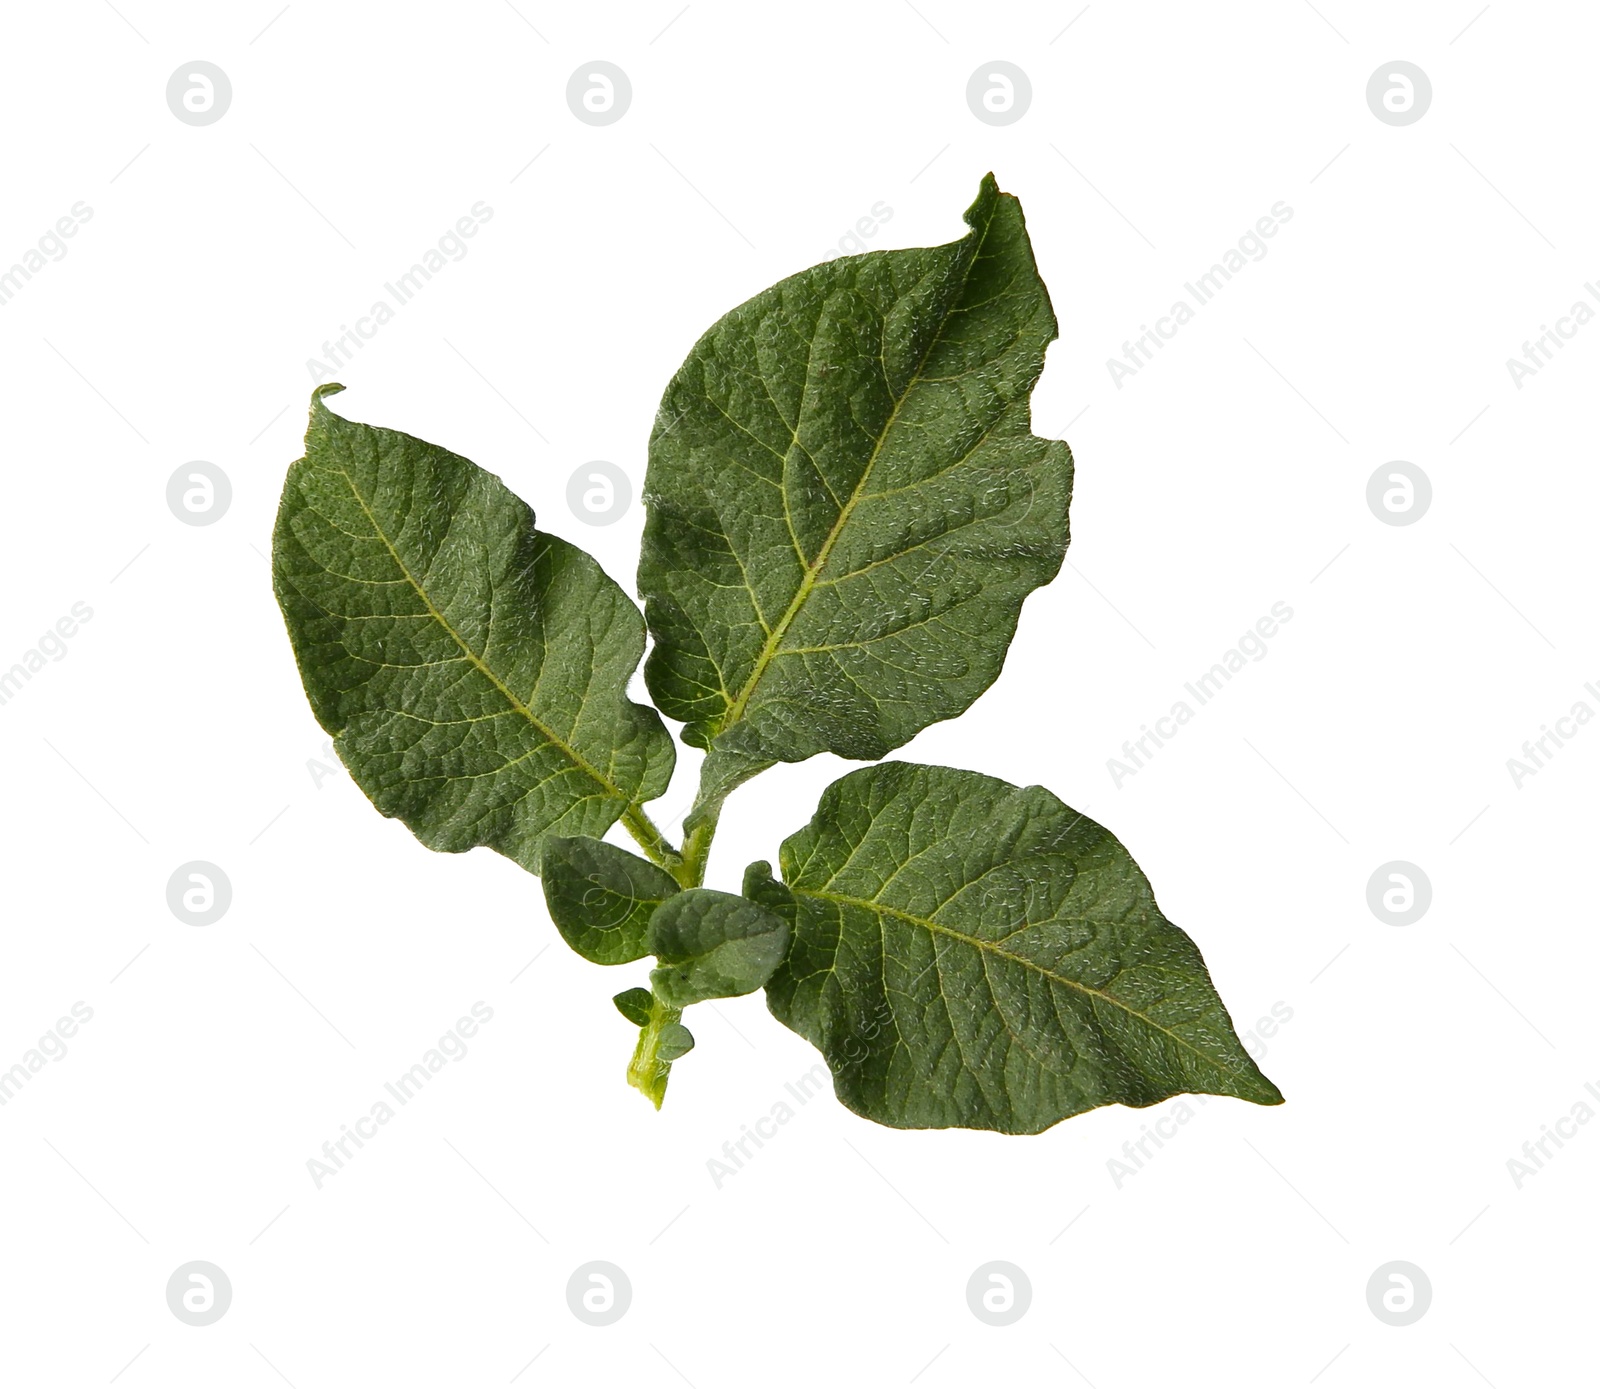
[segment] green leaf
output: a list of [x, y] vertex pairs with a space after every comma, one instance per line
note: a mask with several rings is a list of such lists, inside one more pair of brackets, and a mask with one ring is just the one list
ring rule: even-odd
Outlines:
[[614, 995], [613, 1002], [624, 1018], [642, 1028], [647, 1027], [651, 1016], [652, 994], [647, 988], [635, 987]]
[[767, 761], [798, 761], [825, 749], [856, 759], [878, 759], [930, 723], [962, 713], [998, 675], [1026, 594], [1057, 574], [1067, 544], [1072, 465], [1068, 446], [1031, 434], [1029, 397], [1058, 328], [1015, 198], [999, 192], [991, 174], [965, 217], [971, 232], [949, 245], [840, 258], [788, 278], [731, 311], [701, 338], [665, 392], [650, 443], [640, 587], [655, 644], [645, 669], [658, 708], [685, 724], [684, 741]]
[[600, 835], [621, 816], [643, 817], [638, 804], [660, 795], [670, 779], [674, 757], [671, 740], [655, 711], [627, 700], [625, 689], [643, 650], [644, 626], [636, 608], [588, 554], [535, 528], [532, 511], [497, 478], [462, 457], [401, 433], [345, 420], [330, 411], [323, 398], [343, 388], [330, 382], [315, 391], [304, 456], [288, 471], [274, 535], [274, 584], [313, 710], [358, 784], [384, 815], [399, 818], [430, 848], [453, 853], [486, 844], [537, 873], [548, 835]]
[[627, 851], [592, 837], [550, 837], [545, 840], [541, 870], [543, 887], [548, 911], [567, 944], [584, 958], [604, 966], [626, 963], [650, 954], [646, 936], [650, 916], [661, 903], [679, 891], [678, 883], [665, 871]]
[[689, 1029], [680, 1023], [668, 1023], [662, 1027], [656, 1053], [661, 1062], [670, 1063], [680, 1058], [694, 1048], [695, 1040]]
[[695, 887], [668, 899], [654, 912], [649, 925], [649, 947], [661, 963], [651, 974], [651, 991], [666, 1005], [680, 1009], [698, 1001], [749, 994], [762, 986], [778, 966], [789, 944], [789, 925], [783, 917], [741, 896]]
[[[899, 1128], [964, 1127], [1032, 1134], [1090, 1108], [1113, 1103], [1143, 1107], [1183, 1092], [1229, 1095], [1268, 1105], [1283, 1101], [1240, 1044], [1194, 943], [1161, 915], [1145, 876], [1114, 837], [1040, 787], [1021, 788], [970, 771], [896, 762], [853, 772], [827, 788], [812, 823], [782, 843], [781, 870], [796, 911], [793, 948], [766, 988], [772, 1013], [823, 1051], [841, 1101], [865, 1117]], [[761, 891], [762, 874], [753, 867], [751, 885]]]

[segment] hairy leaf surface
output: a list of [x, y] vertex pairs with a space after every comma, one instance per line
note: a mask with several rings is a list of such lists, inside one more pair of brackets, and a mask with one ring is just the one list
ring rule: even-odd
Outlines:
[[784, 956], [789, 940], [789, 925], [784, 917], [738, 895], [695, 887], [666, 900], [652, 916], [649, 933], [650, 948], [661, 963], [651, 974], [651, 991], [667, 1005], [680, 1009], [703, 1000], [749, 994], [765, 984]]
[[315, 391], [304, 456], [288, 472], [274, 534], [274, 583], [310, 703], [353, 777], [384, 815], [400, 818], [430, 848], [454, 853], [486, 844], [536, 872], [549, 834], [599, 836], [632, 805], [660, 795], [671, 776], [672, 742], [655, 711], [627, 700], [625, 689], [643, 651], [644, 627], [636, 607], [587, 553], [535, 528], [533, 514], [498, 478], [453, 453], [404, 434], [335, 416], [322, 398], [343, 388], [331, 383]]
[[605, 966], [626, 963], [650, 954], [647, 936], [650, 917], [661, 903], [679, 891], [678, 883], [660, 868], [623, 849], [592, 837], [549, 837], [545, 840], [541, 872], [548, 911], [568, 945], [585, 958]]
[[962, 713], [998, 675], [1026, 594], [1057, 574], [1067, 544], [1072, 465], [1067, 445], [1031, 434], [1029, 396], [1058, 327], [1014, 197], [1000, 193], [991, 174], [966, 215], [970, 233], [949, 245], [840, 258], [788, 278], [730, 312], [702, 337], [666, 390], [650, 445], [640, 586], [654, 643], [645, 676], [659, 709], [686, 724], [684, 740], [758, 761], [797, 761], [826, 749], [856, 759], [878, 759], [930, 723]]
[[793, 902], [794, 938], [788, 957], [766, 986], [772, 1013], [823, 1051], [841, 1101], [862, 1115], [897, 1128], [967, 1127], [1031, 1134], [1100, 1104], [1147, 1106], [1179, 1093], [1212, 1093], [1273, 1105], [1283, 1098], [1240, 1045], [1195, 944], [1161, 915], [1144, 874], [1112, 835], [1038, 786], [1023, 788], [970, 771], [894, 762], [851, 773], [827, 788], [812, 822], [781, 845], [782, 885], [754, 865], [745, 889], [775, 909], [786, 892]]

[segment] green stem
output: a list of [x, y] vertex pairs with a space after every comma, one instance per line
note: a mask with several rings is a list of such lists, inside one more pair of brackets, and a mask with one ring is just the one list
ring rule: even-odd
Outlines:
[[683, 860], [679, 851], [672, 846], [641, 806], [636, 803], [629, 805], [622, 815], [622, 823], [652, 862], [677, 876], [678, 870]]
[[[629, 805], [622, 822], [652, 861], [670, 873], [683, 890], [702, 886], [723, 802], [732, 786], [708, 787], [703, 781], [694, 806], [685, 821], [693, 827], [687, 832], [681, 850], [673, 848], [639, 805]], [[680, 1032], [682, 1010], [668, 1006], [652, 995], [649, 1017], [642, 1029], [627, 1071], [628, 1082], [647, 1096], [658, 1110], [662, 1105], [673, 1060], [661, 1056], [662, 1045], [669, 1028]], [[669, 1051], [670, 1057], [682, 1051]]]
[[681, 1021], [682, 1010], [669, 1007], [653, 996], [649, 1020], [640, 1032], [639, 1040], [627, 1071], [627, 1081], [648, 1097], [658, 1111], [662, 1104], [672, 1063], [658, 1055], [664, 1029]]
[[696, 824], [685, 838], [681, 858], [681, 866], [675, 874], [683, 888], [697, 887], [703, 884], [711, 845], [716, 831], [719, 811], [711, 814]]

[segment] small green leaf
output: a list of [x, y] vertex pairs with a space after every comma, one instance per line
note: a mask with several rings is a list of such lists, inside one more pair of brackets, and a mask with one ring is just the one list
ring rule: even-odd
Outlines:
[[672, 876], [640, 857], [593, 837], [551, 837], [545, 840], [541, 877], [549, 913], [569, 946], [585, 958], [598, 964], [613, 965], [640, 959], [651, 952], [646, 940], [650, 917], [659, 904], [680, 890]]
[[651, 1015], [652, 994], [649, 990], [641, 987], [634, 987], [615, 995], [613, 1001], [619, 1012], [629, 1021], [642, 1029], [648, 1025]]
[[399, 818], [431, 849], [455, 853], [486, 844], [537, 873], [545, 838], [553, 834], [601, 836], [614, 821], [665, 791], [675, 759], [671, 740], [655, 711], [626, 699], [626, 686], [644, 649], [643, 619], [624, 593], [584, 551], [535, 528], [532, 512], [498, 478], [449, 451], [401, 433], [349, 421], [331, 412], [323, 398], [344, 388], [330, 382], [315, 391], [303, 458], [289, 468], [272, 541], [274, 585], [313, 711], [357, 783], [384, 815]]
[[669, 1063], [678, 1059], [694, 1048], [695, 1040], [689, 1029], [680, 1023], [669, 1023], [662, 1027], [656, 1054], [661, 1061]]
[[1112, 1102], [1143, 1107], [1183, 1092], [1229, 1095], [1267, 1105], [1283, 1098], [1242, 1048], [1194, 942], [1161, 915], [1146, 878], [1114, 836], [1040, 787], [1019, 788], [976, 772], [896, 762], [852, 772], [827, 788], [812, 823], [783, 842], [780, 865], [797, 910], [793, 947], [766, 987], [772, 1013], [823, 1051], [841, 1101], [865, 1117], [899, 1128], [965, 1127], [1034, 1134], [1071, 1115]]
[[660, 710], [685, 724], [684, 741], [758, 762], [798, 761], [825, 749], [855, 759], [879, 759], [932, 722], [961, 714], [998, 676], [1026, 595], [1058, 573], [1067, 544], [1072, 461], [1067, 445], [1032, 435], [1029, 399], [1058, 326], [1015, 198], [1000, 192], [990, 174], [967, 212], [968, 235], [945, 245], [837, 258], [782, 281], [726, 314], [697, 342], [664, 394], [650, 443], [639, 586], [654, 642], [645, 677]]
[[695, 887], [668, 899], [656, 911], [649, 924], [649, 943], [661, 966], [651, 972], [651, 991], [666, 1004], [680, 1009], [702, 1000], [747, 994], [761, 987], [776, 969], [789, 943], [789, 926], [783, 917], [741, 896]]

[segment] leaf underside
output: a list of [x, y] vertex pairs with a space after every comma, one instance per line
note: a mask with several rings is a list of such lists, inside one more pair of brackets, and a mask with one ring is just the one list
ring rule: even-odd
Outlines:
[[655, 711], [627, 700], [625, 689], [642, 653], [645, 628], [636, 607], [587, 553], [535, 528], [533, 514], [498, 478], [451, 452], [395, 431], [354, 423], [332, 413], [322, 397], [343, 388], [331, 383], [315, 391], [304, 456], [288, 472], [274, 534], [274, 585], [313, 710], [358, 784], [383, 814], [403, 820], [427, 847], [453, 853], [486, 844], [536, 873], [546, 835], [602, 835], [630, 805], [660, 796], [670, 778], [674, 757], [671, 740]]
[[850, 773], [826, 789], [814, 820], [781, 846], [782, 884], [767, 880], [756, 865], [745, 890], [771, 905], [790, 897], [794, 938], [788, 957], [766, 986], [771, 1012], [823, 1051], [842, 1102], [863, 1116], [899, 1128], [964, 1127], [1032, 1134], [1090, 1108], [1113, 1103], [1144, 1107], [1179, 1093], [1211, 1093], [1276, 1105], [1283, 1097], [1243, 1050], [1194, 942], [1161, 915], [1146, 878], [1114, 836], [1040, 787], [1023, 788], [969, 771], [894, 762]]
[[1072, 463], [1067, 445], [1031, 434], [1029, 396], [1058, 327], [1015, 199], [998, 191], [991, 174], [966, 215], [970, 233], [944, 246], [842, 257], [782, 281], [724, 316], [696, 345], [665, 393], [650, 444], [639, 586], [654, 642], [645, 677], [659, 709], [685, 724], [684, 741], [757, 761], [798, 761], [825, 749], [856, 760], [880, 758], [932, 722], [961, 714], [998, 675], [1025, 596], [1057, 573], [1067, 545]]

